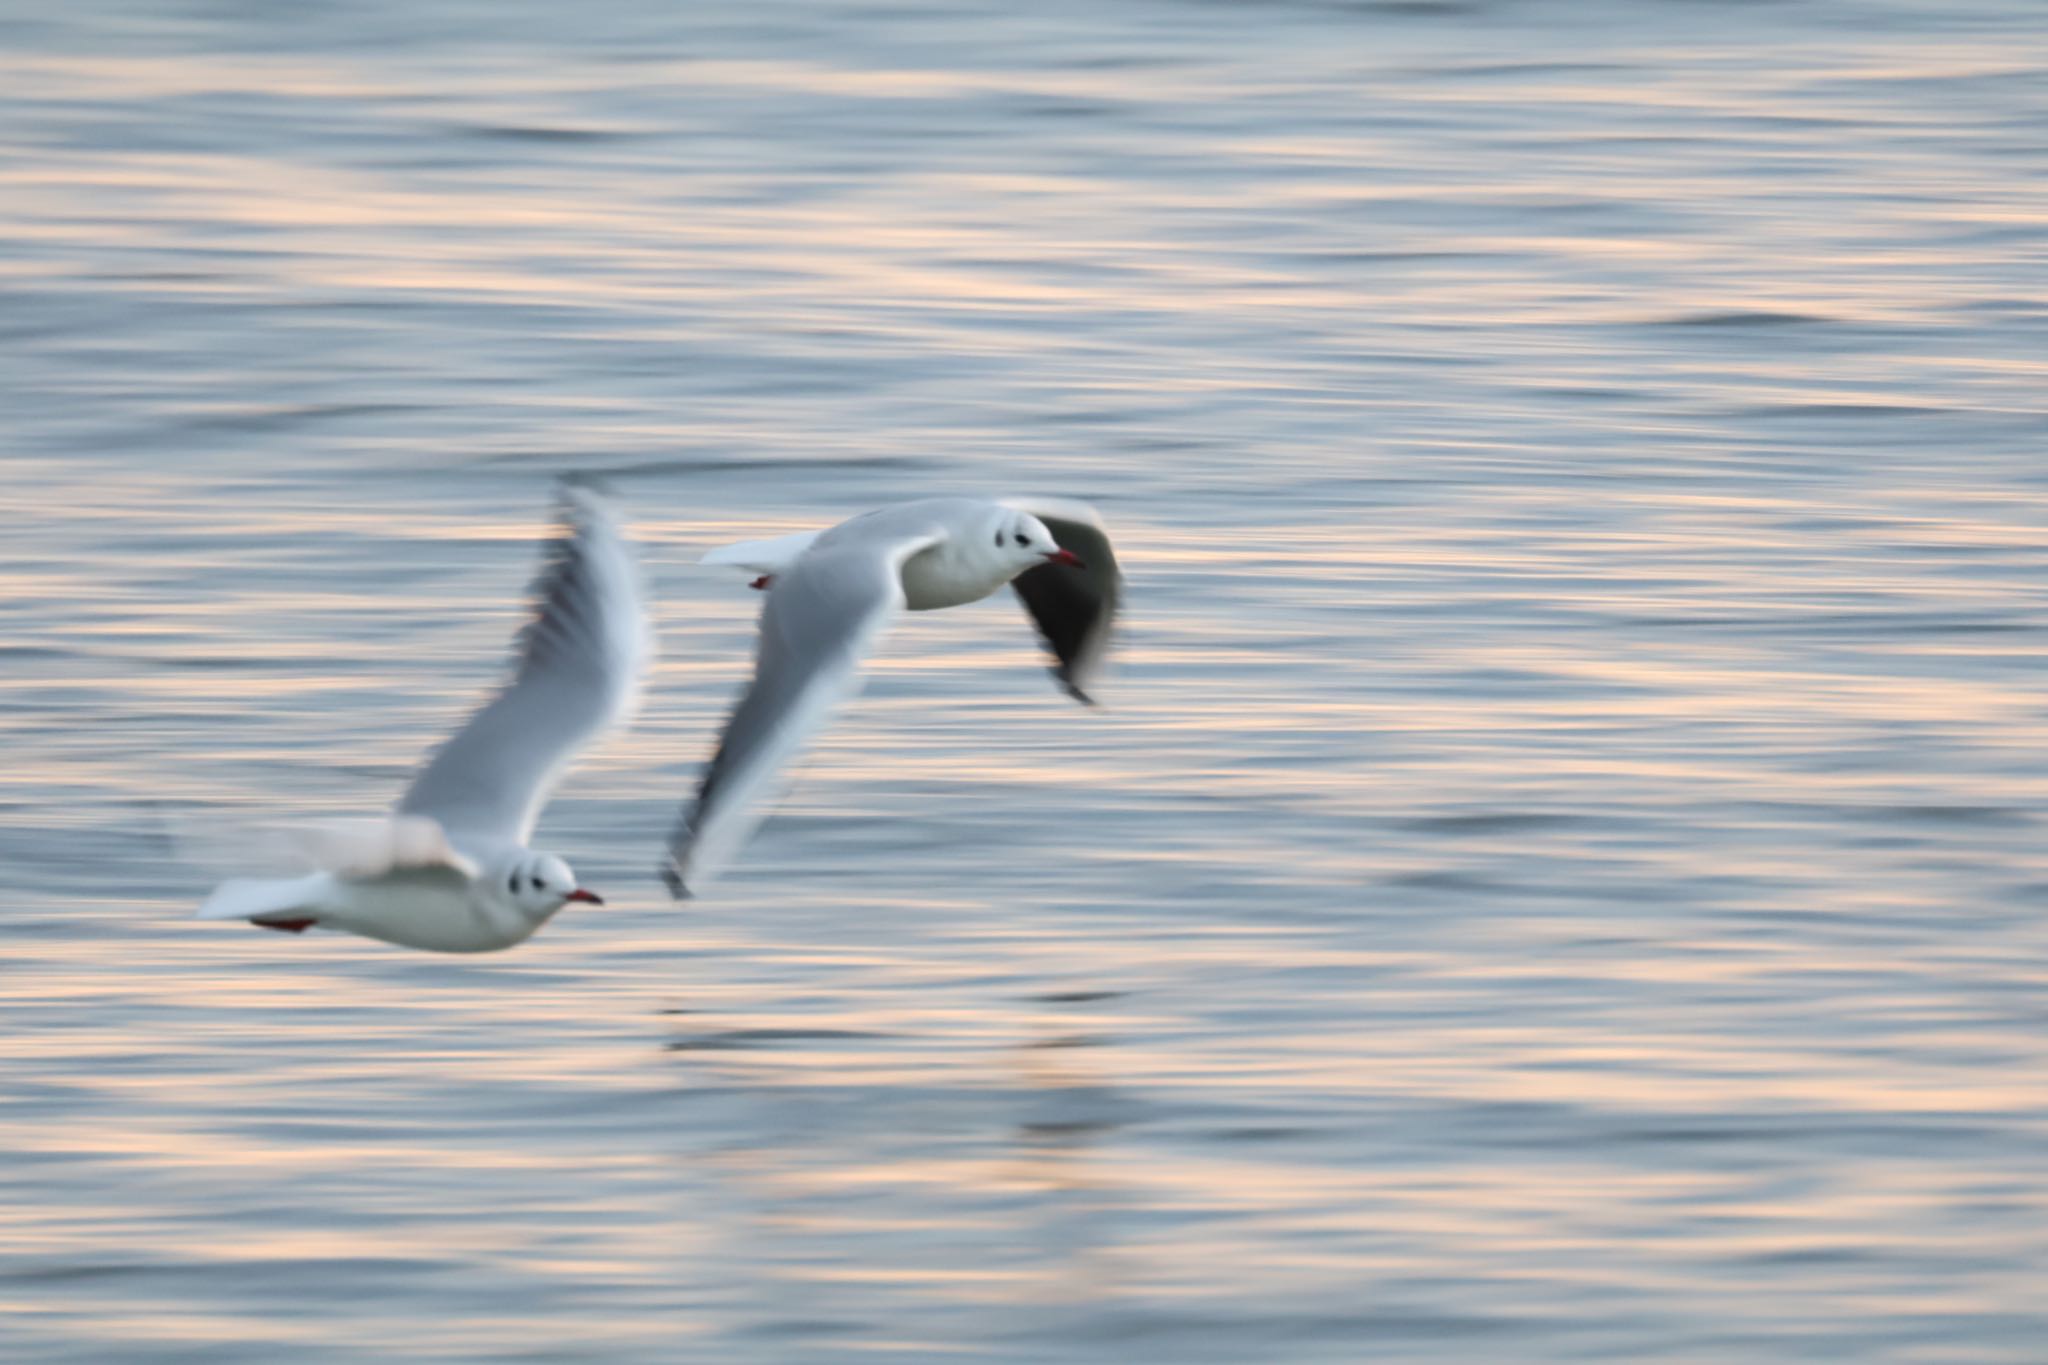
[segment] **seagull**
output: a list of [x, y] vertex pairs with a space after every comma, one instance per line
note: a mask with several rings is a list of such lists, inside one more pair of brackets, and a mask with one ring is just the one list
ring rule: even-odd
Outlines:
[[981, 600], [1011, 582], [1056, 660], [1051, 672], [1068, 695], [1085, 703], [1107, 646], [1123, 583], [1105, 529], [1092, 507], [1071, 501], [950, 499], [919, 500], [870, 512], [834, 527], [730, 546], [705, 554], [703, 563], [734, 566], [758, 575], [750, 585], [768, 593], [761, 615], [755, 677], [723, 730], [718, 749], [672, 839], [663, 878], [673, 894], [684, 899], [703, 889], [737, 853], [762, 819], [780, 770], [858, 687], [861, 659], [901, 610], [933, 610]]
[[534, 611], [517, 638], [515, 675], [424, 766], [389, 818], [300, 839], [300, 854], [318, 870], [291, 878], [232, 878], [216, 888], [197, 914], [201, 919], [244, 919], [268, 929], [297, 933], [317, 926], [434, 952], [471, 953], [504, 949], [522, 942], [571, 901], [602, 906], [601, 897], [581, 887], [564, 859], [526, 847], [537, 818], [557, 780], [584, 746], [631, 716], [653, 649], [635, 558], [603, 499], [587, 486], [563, 485], [558, 528], [533, 587]]

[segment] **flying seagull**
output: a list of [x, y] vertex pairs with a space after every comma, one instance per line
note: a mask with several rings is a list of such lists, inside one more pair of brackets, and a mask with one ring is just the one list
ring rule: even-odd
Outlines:
[[1123, 582], [1106, 531], [1092, 508], [1076, 502], [930, 499], [880, 509], [827, 529], [724, 547], [705, 556], [703, 563], [735, 566], [757, 575], [752, 585], [765, 591], [754, 679], [724, 728], [716, 753], [674, 835], [662, 877], [678, 898], [698, 893], [734, 857], [764, 816], [782, 768], [857, 688], [863, 657], [900, 610], [932, 610], [981, 600], [1011, 582], [1057, 661], [1051, 672], [1069, 695], [1084, 702], [1103, 659]]
[[634, 556], [603, 499], [589, 487], [566, 484], [561, 491], [560, 526], [533, 586], [534, 613], [518, 635], [514, 676], [427, 763], [389, 817], [300, 841], [303, 853], [317, 870], [291, 878], [234, 878], [218, 886], [198, 912], [202, 919], [244, 919], [266, 928], [294, 932], [320, 927], [427, 950], [469, 953], [509, 948], [528, 938], [568, 902], [604, 903], [579, 883], [563, 858], [527, 847], [534, 825], [554, 786], [581, 749], [631, 715], [653, 648]]

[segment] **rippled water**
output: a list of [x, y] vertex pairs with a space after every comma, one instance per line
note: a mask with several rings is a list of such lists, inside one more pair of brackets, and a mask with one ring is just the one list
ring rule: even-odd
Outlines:
[[[0, 869], [0, 1333], [9, 1361], [1350, 1360], [2040, 1360], [2048, 1334], [2048, 610], [2048, 50], [2034, 3], [911, 3], [266, 5], [138, 1], [0, 10]], [[189, 921], [211, 873], [178, 857], [177, 828], [375, 809], [497, 673], [556, 472], [608, 473], [647, 547], [666, 654], [642, 725], [580, 768], [542, 830], [610, 899], [507, 955], [471, 961]], [[1009, 602], [906, 621], [792, 799], [713, 898], [675, 907], [652, 880], [655, 850], [746, 666], [753, 597], [696, 554], [934, 489], [1088, 496], [1111, 518], [1134, 582], [1122, 670], [1097, 713], [1058, 696]]]

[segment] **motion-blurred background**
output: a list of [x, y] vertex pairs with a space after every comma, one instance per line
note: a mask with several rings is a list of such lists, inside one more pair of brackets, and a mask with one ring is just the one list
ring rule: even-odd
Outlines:
[[[2048, 611], [2048, 17], [2034, 0], [1514, 0], [592, 3], [9, 0], [0, 11], [0, 1354], [11, 1362], [1760, 1360], [2039, 1361], [2048, 1337]], [[641, 726], [574, 774], [542, 831], [613, 904], [569, 913], [513, 954], [462, 960], [187, 921], [215, 872], [180, 857], [176, 828], [373, 810], [499, 672], [558, 471], [607, 473], [645, 547], [666, 653]], [[651, 876], [661, 839], [748, 664], [755, 597], [696, 554], [932, 491], [1077, 495], [1103, 508], [1133, 578], [1121, 673], [1093, 713], [1059, 697], [1012, 602], [906, 621], [791, 799], [712, 898], [673, 906]]]

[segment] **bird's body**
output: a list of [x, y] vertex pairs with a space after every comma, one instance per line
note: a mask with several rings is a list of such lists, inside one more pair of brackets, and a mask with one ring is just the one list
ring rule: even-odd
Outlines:
[[[846, 551], [859, 556], [883, 546], [915, 541], [917, 548], [902, 559], [899, 568], [904, 610], [923, 611], [961, 605], [992, 595], [1021, 571], [1044, 561], [1042, 552], [1019, 557], [979, 553], [984, 547], [978, 538], [946, 533], [949, 527], [971, 524], [1001, 505], [970, 498], [928, 499], [879, 509], [824, 530], [741, 544], [710, 552], [702, 562], [734, 565], [772, 577], [810, 556]], [[1040, 544], [1057, 551], [1049, 529]]]
[[564, 526], [535, 585], [536, 612], [521, 633], [517, 674], [432, 757], [389, 817], [300, 837], [294, 841], [310, 872], [289, 878], [234, 878], [218, 887], [199, 911], [201, 919], [246, 919], [264, 927], [296, 932], [317, 926], [431, 951], [483, 953], [522, 943], [569, 901], [603, 902], [581, 887], [562, 858], [526, 847], [536, 820], [554, 784], [581, 748], [631, 714], [651, 650], [634, 559], [603, 500], [586, 488], [570, 487], [563, 492]]
[[1086, 685], [1101, 662], [1121, 594], [1121, 579], [1106, 532], [1092, 510], [1077, 503], [1015, 503], [970, 499], [930, 499], [879, 509], [827, 529], [730, 546], [705, 556], [706, 563], [731, 565], [760, 575], [753, 586], [767, 588], [754, 680], [727, 724], [720, 745], [671, 843], [664, 879], [679, 897], [702, 888], [738, 850], [758, 823], [781, 768], [858, 685], [860, 663], [867, 649], [900, 610], [935, 610], [977, 601], [1012, 583], [1058, 661], [1053, 671], [1070, 695], [1087, 702]]
[[245, 918], [264, 927], [299, 932], [316, 926], [425, 950], [458, 953], [490, 951], [513, 946], [534, 934], [547, 917], [527, 912], [504, 897], [487, 894], [483, 888], [503, 884], [453, 867], [397, 868], [367, 878], [323, 871], [290, 878], [229, 880], [217, 888], [200, 915], [205, 918]]

